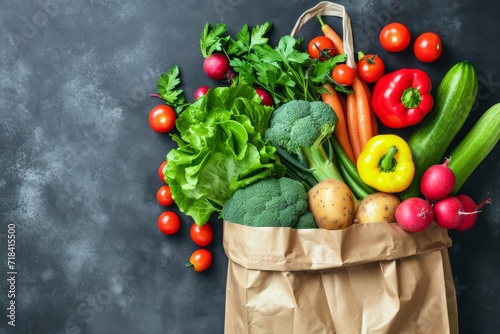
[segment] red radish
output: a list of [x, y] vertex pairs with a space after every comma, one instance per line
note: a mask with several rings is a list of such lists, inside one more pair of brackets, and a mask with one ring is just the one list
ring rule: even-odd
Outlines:
[[221, 80], [225, 78], [228, 73], [230, 68], [229, 61], [226, 55], [222, 53], [213, 53], [204, 60], [203, 64], [203, 68], [208, 77], [215, 80]]
[[265, 90], [260, 88], [256, 88], [255, 90], [258, 95], [262, 100], [262, 105], [267, 106], [272, 106], [273, 104], [273, 100], [270, 94]]
[[464, 207], [460, 199], [455, 196], [449, 196], [438, 201], [434, 203], [434, 210], [435, 220], [438, 225], [444, 228], [450, 229], [454, 228], [460, 224], [464, 218], [465, 214]]
[[412, 197], [404, 200], [398, 207], [395, 214], [396, 220], [401, 227], [405, 230], [409, 232], [419, 232], [424, 230], [432, 224], [434, 218], [434, 214], [431, 206], [429, 202], [421, 198], [416, 197]]
[[465, 215], [461, 223], [453, 229], [460, 231], [464, 231], [470, 229], [475, 223], [477, 218], [477, 214], [481, 211], [479, 211], [483, 206], [492, 202], [492, 198], [487, 198], [477, 205], [469, 195], [460, 194], [456, 196], [462, 203], [464, 207], [464, 211], [470, 214]]
[[196, 100], [200, 97], [206, 94], [206, 93], [210, 87], [208, 86], [201, 86], [195, 91], [194, 96], [194, 100]]
[[456, 182], [456, 178], [452, 170], [448, 167], [449, 159], [446, 159], [444, 163], [431, 166], [424, 173], [421, 179], [420, 184], [420, 188], [421, 192], [426, 199], [431, 202], [442, 199], [451, 194]]

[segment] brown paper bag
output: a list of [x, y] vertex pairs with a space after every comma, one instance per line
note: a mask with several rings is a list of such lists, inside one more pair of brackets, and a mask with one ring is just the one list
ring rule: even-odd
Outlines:
[[[446, 230], [434, 224], [422, 233], [407, 233], [396, 224], [378, 223], [351, 226], [345, 230], [331, 231], [321, 229], [301, 230], [286, 228], [253, 228], [224, 221], [223, 247], [229, 259], [226, 290], [225, 334], [262, 333], [291, 334], [340, 333], [344, 334], [367, 333], [409, 334], [414, 333], [458, 333], [458, 316], [455, 289], [447, 249], [452, 244]], [[303, 25], [310, 19], [320, 15], [342, 17], [343, 37], [348, 66], [355, 66], [350, 19], [342, 5], [324, 1], [303, 13], [299, 18], [291, 34], [295, 36]]]
[[225, 333], [284, 333], [288, 334], [299, 333], [311, 334], [318, 333], [458, 333], [458, 319], [454, 285], [447, 250], [451, 242], [446, 230], [434, 224], [422, 233], [407, 233], [396, 224], [378, 223], [354, 225], [344, 230], [332, 231], [321, 229], [302, 230], [286, 228], [256, 228], [224, 222], [224, 248], [229, 260], [226, 290]]

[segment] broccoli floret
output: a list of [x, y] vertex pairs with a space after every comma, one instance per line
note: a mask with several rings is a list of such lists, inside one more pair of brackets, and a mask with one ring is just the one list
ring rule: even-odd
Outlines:
[[[331, 146], [327, 146], [332, 138], [338, 118], [329, 105], [319, 101], [293, 100], [278, 107], [272, 114], [269, 127], [266, 131], [264, 138], [278, 148], [278, 153], [283, 159], [288, 171], [287, 176], [297, 179], [304, 179], [303, 171], [308, 170], [315, 179], [308, 178], [308, 185], [312, 186], [316, 183], [331, 178], [343, 181], [342, 177], [332, 160], [333, 156]], [[330, 147], [328, 151], [325, 147]]]
[[[243, 188], [236, 190], [232, 196], [223, 206], [221, 213], [222, 218], [230, 222], [255, 227], [295, 227], [299, 221], [301, 226], [312, 227], [309, 218], [313, 216], [308, 209], [307, 192], [304, 186], [301, 182], [287, 177], [275, 178], [270, 178], [262, 179]], [[313, 218], [314, 228], [316, 225]]]
[[306, 213], [299, 217], [299, 218], [294, 228], [299, 229], [306, 229], [317, 228], [317, 225], [312, 213], [310, 212], [306, 212]]

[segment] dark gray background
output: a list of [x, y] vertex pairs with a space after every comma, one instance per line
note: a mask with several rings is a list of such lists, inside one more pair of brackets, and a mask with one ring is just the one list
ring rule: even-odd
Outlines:
[[[183, 217], [183, 227], [177, 235], [165, 237], [157, 230], [156, 220], [162, 210], [154, 195], [161, 184], [156, 169], [172, 145], [168, 136], [156, 134], [148, 127], [147, 114], [159, 101], [148, 96], [154, 92], [158, 75], [176, 64], [180, 66], [186, 94], [189, 100], [197, 86], [217, 84], [204, 77], [198, 37], [205, 23], [226, 22], [233, 33], [246, 23], [252, 26], [268, 21], [273, 21], [272, 40], [290, 32], [299, 15], [317, 1], [259, 1], [225, 0], [208, 1], [110, 0], [42, 0], [38, 1], [3, 1], [0, 13], [0, 108], [1, 116], [0, 141], [0, 211], [0, 333], [223, 333], [226, 261], [221, 245], [222, 233], [220, 222], [214, 219], [215, 239], [210, 248], [214, 254], [214, 263], [207, 272], [197, 273], [185, 269], [184, 262], [196, 248], [189, 238], [189, 220]], [[479, 95], [464, 132], [469, 129], [482, 112], [500, 100], [500, 47], [498, 21], [500, 9], [496, 0], [433, 1], [367, 0], [363, 1], [342, 1], [352, 19], [356, 50], [379, 53], [385, 60], [389, 71], [402, 67], [417, 67], [428, 71], [436, 87], [446, 70], [457, 61], [470, 60], [479, 72]], [[499, 306], [500, 200], [498, 174], [500, 163], [498, 145], [462, 189], [478, 201], [487, 196], [494, 197], [494, 204], [484, 209], [477, 226], [465, 233], [450, 232], [454, 243], [450, 251], [458, 299], [461, 333], [494, 333], [500, 328]], [[380, 48], [377, 39], [380, 28], [390, 21], [401, 21], [409, 27], [413, 37], [427, 30], [437, 31], [443, 39], [444, 51], [439, 61], [423, 65], [415, 60], [410, 49], [400, 54], [389, 54]], [[16, 328], [7, 326], [7, 223], [16, 225]], [[304, 36], [319, 34], [319, 26], [313, 21], [301, 31]]]

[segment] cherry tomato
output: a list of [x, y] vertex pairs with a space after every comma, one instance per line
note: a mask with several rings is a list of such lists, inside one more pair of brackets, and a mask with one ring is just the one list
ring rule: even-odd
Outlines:
[[167, 206], [171, 205], [175, 202], [174, 201], [171, 194], [170, 187], [171, 186], [165, 185], [161, 187], [160, 187], [157, 192], [157, 200], [160, 205]]
[[207, 270], [210, 266], [212, 262], [212, 255], [210, 251], [206, 249], [199, 249], [195, 251], [194, 251], [190, 257], [190, 258], [189, 262], [185, 264], [188, 268], [192, 268], [196, 271], [199, 272]]
[[262, 100], [262, 105], [267, 106], [272, 106], [273, 104], [273, 100], [270, 94], [265, 90], [260, 88], [256, 88], [255, 90], [258, 95]]
[[213, 239], [213, 230], [210, 224], [208, 222], [201, 226], [197, 225], [199, 224], [193, 223], [190, 230], [190, 234], [191, 238], [197, 245], [202, 246], [206, 246], [210, 244]]
[[354, 69], [349, 66], [345, 64], [339, 64], [333, 68], [331, 75], [333, 80], [337, 83], [339, 84], [348, 86], [352, 84], [354, 80], [356, 73]]
[[165, 161], [162, 162], [158, 168], [158, 175], [160, 179], [164, 182], [166, 182], [164, 173], [165, 167], [167, 163], [166, 159]]
[[308, 45], [308, 53], [312, 59], [318, 59], [323, 60], [330, 56], [335, 56], [335, 48], [333, 42], [325, 36], [318, 36], [311, 39]]
[[180, 228], [180, 219], [178, 215], [174, 212], [170, 211], [164, 211], [158, 218], [158, 227], [161, 232], [168, 235], [175, 234]]
[[175, 127], [176, 115], [175, 111], [169, 106], [162, 104], [164, 105], [159, 105], [155, 107], [150, 111], [149, 118], [149, 123], [152, 129], [156, 132], [162, 133], [171, 131]]
[[440, 37], [436, 33], [430, 32], [425, 32], [417, 37], [414, 43], [414, 53], [417, 58], [418, 59], [423, 62], [432, 62], [438, 59], [442, 52], [442, 43]]
[[194, 96], [194, 100], [196, 100], [200, 97], [206, 94], [208, 90], [211, 87], [207, 86], [201, 86], [195, 91]]
[[399, 52], [404, 50], [409, 44], [411, 39], [411, 35], [409, 30], [404, 24], [397, 22], [392, 22], [383, 27], [379, 35], [379, 40], [383, 48], [388, 51], [393, 52]]
[[357, 66], [358, 74], [364, 81], [368, 83], [372, 83], [378, 80], [384, 73], [385, 69], [385, 65], [382, 59], [377, 55], [372, 54], [368, 54], [363, 56], [359, 61]]

